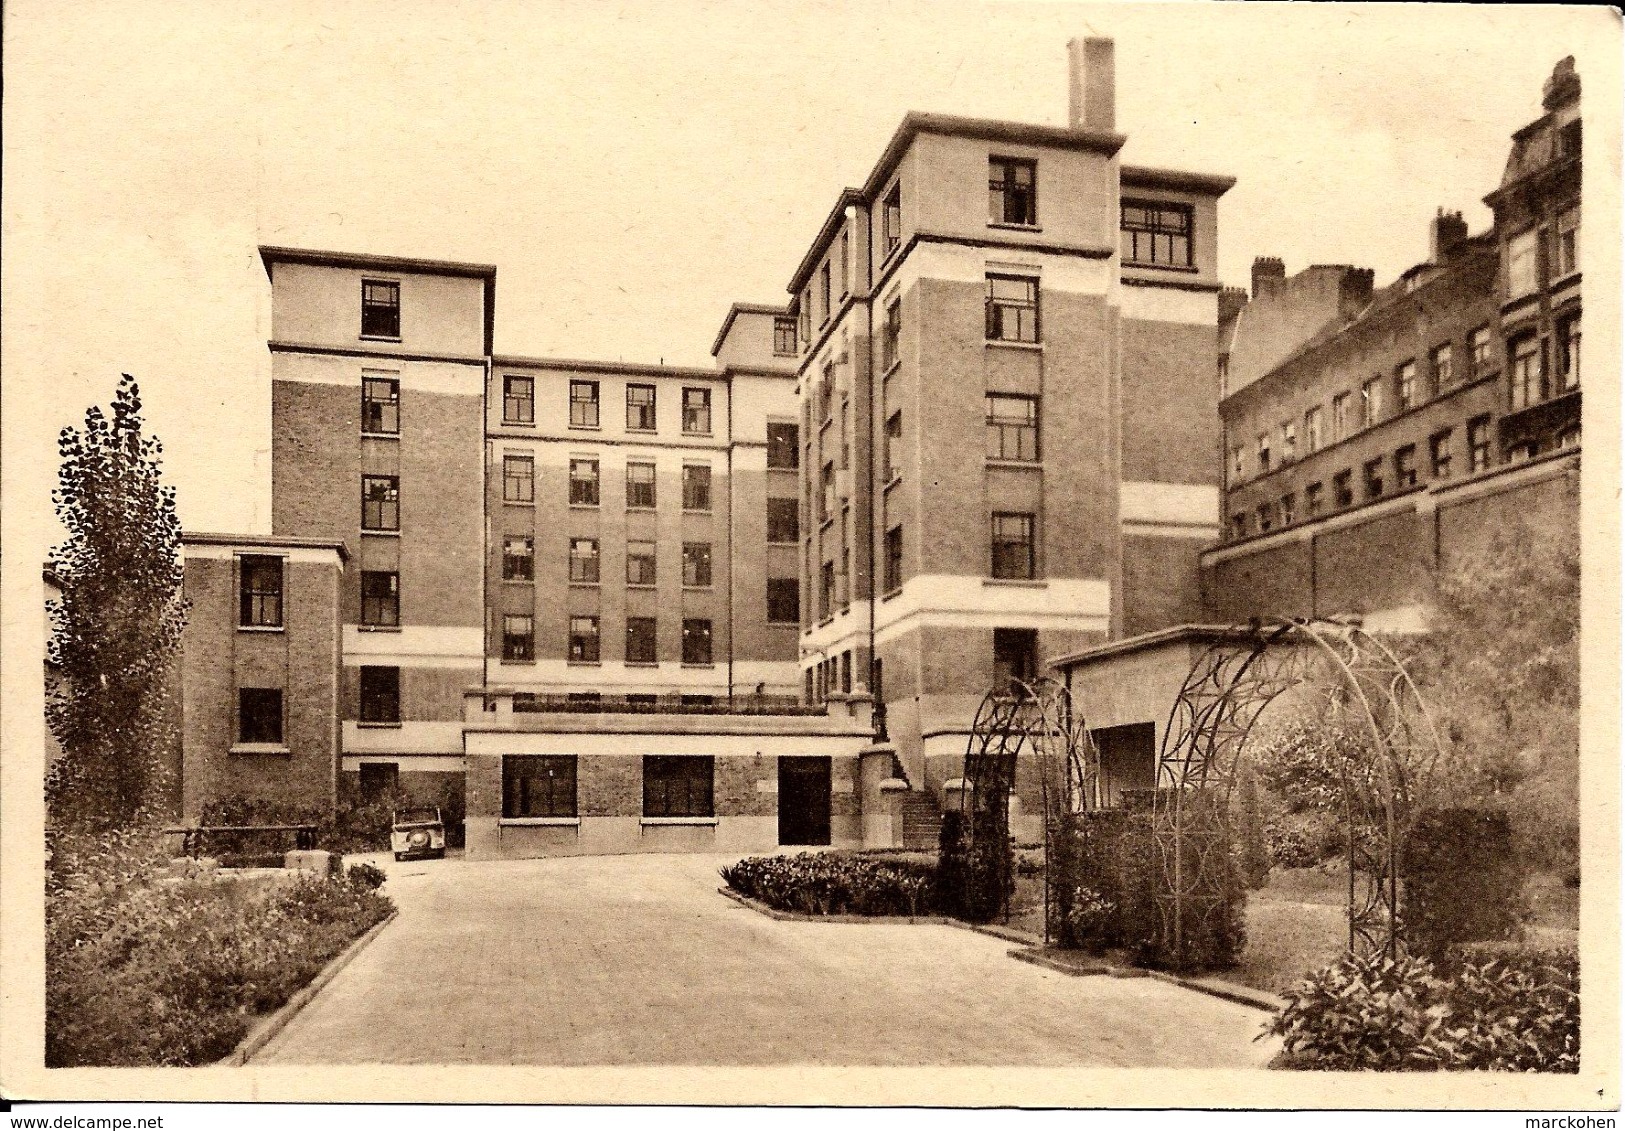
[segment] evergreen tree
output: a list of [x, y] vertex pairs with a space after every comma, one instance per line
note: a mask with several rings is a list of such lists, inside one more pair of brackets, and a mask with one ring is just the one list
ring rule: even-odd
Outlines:
[[55, 830], [88, 832], [128, 828], [155, 819], [166, 791], [165, 754], [177, 745], [178, 730], [168, 685], [186, 616], [179, 551], [180, 533], [173, 488], [161, 484], [159, 441], [143, 433], [138, 385], [128, 373], [120, 380], [109, 419], [97, 405], [87, 410], [84, 429], [65, 428], [58, 439], [62, 463], [53, 499], [68, 539], [52, 553], [63, 596], [50, 605], [53, 635], [47, 647], [62, 676], [47, 697], [47, 721], [63, 752], [47, 773], [48, 822]]

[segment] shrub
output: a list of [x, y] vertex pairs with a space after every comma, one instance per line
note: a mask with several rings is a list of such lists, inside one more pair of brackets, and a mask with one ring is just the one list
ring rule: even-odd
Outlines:
[[[939, 844], [938, 866], [935, 883], [938, 903], [946, 913], [970, 922], [989, 922], [1004, 912], [1013, 893], [1016, 867], [1014, 849], [1007, 834], [1001, 835], [988, 814], [968, 814], [951, 810], [944, 813]], [[981, 821], [972, 837], [971, 821]]]
[[387, 879], [386, 873], [380, 868], [368, 862], [360, 862], [349, 866], [345, 874], [349, 883], [363, 888], [370, 891], [379, 888]]
[[1446, 809], [1422, 813], [1408, 838], [1404, 858], [1404, 888], [1403, 921], [1407, 943], [1421, 953], [1439, 957], [1452, 945], [1465, 942], [1508, 939], [1516, 932], [1524, 913], [1523, 872], [1513, 846], [1512, 826], [1505, 812], [1480, 809]]
[[1316, 866], [1331, 856], [1342, 856], [1347, 851], [1344, 838], [1335, 821], [1323, 814], [1310, 812], [1282, 813], [1266, 824], [1264, 830], [1266, 846], [1273, 866], [1283, 868], [1302, 868]]
[[1268, 1031], [1284, 1038], [1278, 1067], [1323, 1070], [1413, 1070], [1468, 1069], [1512, 1071], [1578, 1072], [1579, 1060], [1578, 961], [1571, 952], [1518, 951], [1490, 956], [1458, 951], [1444, 974], [1423, 956], [1345, 958], [1312, 976], [1286, 995], [1288, 1004], [1271, 1022]]
[[1241, 871], [1247, 888], [1258, 889], [1266, 885], [1273, 861], [1267, 846], [1260, 791], [1255, 776], [1244, 768], [1238, 787], [1238, 819], [1236, 823], [1237, 849]]
[[932, 862], [833, 852], [746, 858], [719, 871], [729, 888], [776, 909], [807, 914], [914, 915], [933, 913], [934, 866]]

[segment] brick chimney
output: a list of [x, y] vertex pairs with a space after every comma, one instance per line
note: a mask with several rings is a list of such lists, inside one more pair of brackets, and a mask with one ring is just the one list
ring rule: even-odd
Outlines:
[[1241, 287], [1224, 287], [1220, 292], [1218, 298], [1218, 323], [1222, 326], [1234, 320], [1248, 303], [1249, 299], [1248, 292]]
[[1571, 55], [1559, 61], [1543, 87], [1542, 107], [1549, 112], [1579, 98], [1580, 94], [1580, 80], [1575, 67], [1575, 60]]
[[1069, 79], [1069, 127], [1110, 132], [1115, 131], [1115, 65], [1114, 42], [1111, 38], [1090, 37], [1068, 41]]
[[1454, 249], [1467, 238], [1468, 232], [1467, 225], [1460, 211], [1447, 213], [1440, 207], [1430, 227], [1430, 261], [1435, 264], [1442, 264]]
[[1346, 267], [1339, 281], [1338, 307], [1340, 315], [1346, 319], [1351, 319], [1370, 303], [1374, 292], [1374, 269], [1368, 268]]
[[1251, 274], [1252, 296], [1256, 299], [1262, 296], [1275, 293], [1284, 286], [1285, 276], [1284, 262], [1279, 258], [1269, 257], [1256, 257], [1253, 263]]

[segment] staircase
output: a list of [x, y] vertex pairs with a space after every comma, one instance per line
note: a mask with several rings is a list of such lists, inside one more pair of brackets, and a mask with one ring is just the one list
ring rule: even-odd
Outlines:
[[934, 850], [938, 847], [942, 821], [940, 807], [935, 797], [928, 792], [911, 791], [903, 796], [901, 807], [901, 824], [900, 847], [912, 850]]

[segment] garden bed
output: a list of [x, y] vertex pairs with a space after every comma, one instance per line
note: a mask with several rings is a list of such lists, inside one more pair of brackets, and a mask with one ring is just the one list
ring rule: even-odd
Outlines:
[[729, 889], [777, 911], [816, 916], [903, 916], [916, 918], [938, 914], [934, 860], [923, 854], [893, 854], [853, 852], [821, 852], [782, 856], [750, 857], [719, 870]]

